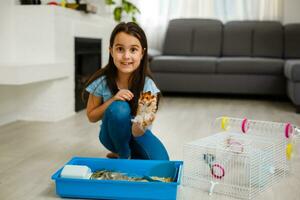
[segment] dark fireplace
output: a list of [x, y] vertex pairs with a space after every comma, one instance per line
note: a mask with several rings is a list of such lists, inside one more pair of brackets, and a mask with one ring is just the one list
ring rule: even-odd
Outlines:
[[84, 88], [84, 84], [89, 77], [96, 71], [100, 68], [101, 68], [101, 39], [83, 38], [75, 38], [75, 110], [76, 112], [86, 108], [86, 102], [83, 101], [81, 95]]

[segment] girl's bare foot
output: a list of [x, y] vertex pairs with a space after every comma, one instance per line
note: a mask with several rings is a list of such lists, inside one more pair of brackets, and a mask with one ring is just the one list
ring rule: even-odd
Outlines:
[[115, 159], [119, 158], [119, 155], [117, 153], [111, 152], [107, 154], [106, 157], [108, 158]]

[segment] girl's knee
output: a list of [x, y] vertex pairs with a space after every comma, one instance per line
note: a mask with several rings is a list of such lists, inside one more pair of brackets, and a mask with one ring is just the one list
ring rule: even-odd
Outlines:
[[131, 110], [128, 102], [122, 101], [114, 101], [107, 109], [106, 113], [111, 119], [120, 120], [128, 119], [130, 118]]

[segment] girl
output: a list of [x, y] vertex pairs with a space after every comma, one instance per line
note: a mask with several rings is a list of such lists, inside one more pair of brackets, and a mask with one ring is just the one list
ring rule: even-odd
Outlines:
[[107, 154], [107, 157], [111, 158], [115, 157], [124, 158], [152, 159], [167, 160], [169, 159], [168, 153], [162, 143], [152, 133], [149, 129], [145, 131], [140, 128], [140, 124], [132, 123], [131, 120], [136, 114], [138, 105], [138, 100], [141, 93], [149, 91], [158, 97], [160, 92], [153, 81], [150, 75], [150, 71], [148, 67], [147, 44], [147, 40], [144, 31], [136, 24], [131, 22], [127, 23], [124, 22], [117, 25], [111, 34], [109, 50], [110, 52], [108, 64], [104, 68], [97, 71], [87, 83], [86, 89], [89, 93], [87, 105], [87, 117], [92, 122], [102, 121], [99, 137], [100, 141], [111, 153]]

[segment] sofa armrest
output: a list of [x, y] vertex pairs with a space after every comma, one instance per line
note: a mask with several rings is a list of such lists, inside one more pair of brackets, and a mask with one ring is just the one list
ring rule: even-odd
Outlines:
[[284, 73], [287, 78], [288, 79], [293, 82], [300, 82], [300, 59], [296, 59], [298, 60], [287, 60], [285, 63], [284, 69]]
[[155, 57], [163, 54], [162, 53], [162, 52], [156, 49], [153, 49], [149, 48], [148, 51], [148, 58], [150, 62], [154, 56]]

